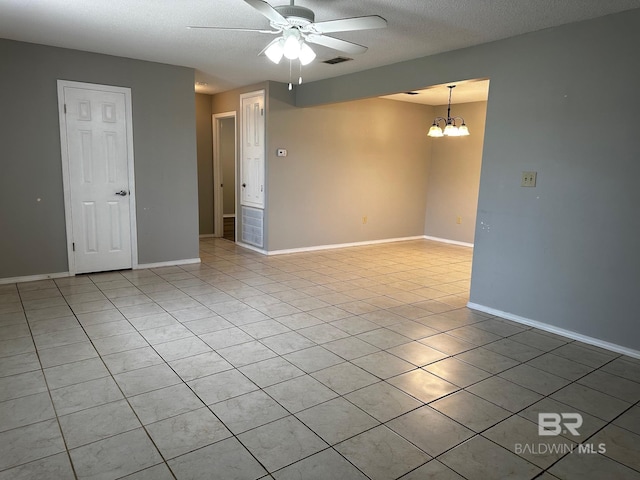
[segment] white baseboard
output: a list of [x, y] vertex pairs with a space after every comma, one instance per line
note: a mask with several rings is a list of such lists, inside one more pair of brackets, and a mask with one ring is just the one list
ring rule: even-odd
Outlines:
[[269, 255], [280, 255], [285, 254], [309, 252], [323, 250], [334, 249], [358, 246], [362, 246], [406, 241], [415, 240], [424, 238], [424, 236], [414, 236], [408, 237], [386, 239], [337, 244], [333, 244], [299, 248], [278, 250], [265, 252]]
[[548, 324], [533, 320], [513, 314], [470, 302], [467, 305], [468, 308], [476, 310], [519, 323], [537, 328], [545, 331], [563, 336], [608, 350], [630, 356], [636, 358], [640, 358], [640, 351], [632, 349], [591, 337], [572, 331], [564, 329]]
[[249, 250], [266, 255], [269, 253], [265, 250], [242, 242], [235, 242], [236, 245]]
[[201, 238], [214, 238], [215, 236], [215, 234], [200, 234], [199, 237], [199, 238], [203, 239]]
[[423, 238], [429, 240], [438, 242], [443, 243], [455, 245], [468, 247], [473, 248], [475, 244], [471, 243], [463, 242], [438, 237], [434, 237], [425, 235]]
[[[73, 276], [68, 272], [57, 272], [59, 273], [44, 274], [6, 278], [0, 278], [0, 284], [21, 283], [34, 281], [68, 277]], [[163, 262], [144, 264], [139, 264], [132, 267], [133, 270], [155, 268], [169, 266], [175, 266], [201, 263], [201, 258], [193, 258], [191, 259], [187, 259]]]
[[0, 284], [22, 283], [27, 282], [43, 280], [68, 277], [71, 276], [69, 272], [57, 272], [59, 273], [43, 274], [5, 278], [0, 278]]
[[201, 258], [193, 258], [191, 259], [186, 259], [170, 261], [153, 263], [143, 264], [139, 264], [133, 267], [134, 270], [156, 268], [170, 266], [175, 266], [192, 264], [196, 264], [201, 262]]
[[237, 245], [266, 255], [280, 255], [296, 253], [301, 253], [342, 248], [372, 245], [399, 242], [425, 239], [444, 243], [474, 248], [473, 244], [435, 237], [421, 235], [414, 236], [375, 240], [337, 244], [333, 244], [305, 247], [267, 251], [267, 250], [257, 248], [241, 242], [236, 242]]

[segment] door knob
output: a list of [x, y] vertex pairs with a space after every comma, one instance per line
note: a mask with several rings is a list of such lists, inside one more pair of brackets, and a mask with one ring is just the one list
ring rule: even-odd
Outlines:
[[246, 188], [246, 183], [243, 183], [242, 186], [244, 188]]
[[121, 190], [121, 191], [114, 193], [117, 195], [122, 196], [126, 196], [127, 194], [128, 193], [124, 190]]

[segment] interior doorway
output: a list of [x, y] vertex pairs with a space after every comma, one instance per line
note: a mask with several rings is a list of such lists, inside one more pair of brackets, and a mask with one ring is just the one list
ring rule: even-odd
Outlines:
[[455, 136], [430, 139], [428, 149], [429, 165], [426, 189], [425, 227], [424, 232], [426, 238], [443, 242], [473, 247], [475, 239], [477, 212], [487, 107], [490, 83], [489, 79], [482, 78], [450, 82], [421, 89], [382, 97], [391, 100], [421, 104], [431, 109], [425, 120], [424, 133], [428, 132], [432, 122], [444, 127], [448, 117], [458, 125], [465, 123], [471, 135], [465, 136]]
[[236, 127], [236, 111], [213, 115], [213, 167], [214, 199], [214, 236], [224, 238], [235, 242], [236, 237], [237, 189], [237, 161], [236, 148], [237, 144]]
[[68, 252], [69, 274], [76, 274], [133, 268], [137, 263], [137, 253], [132, 128], [131, 90], [127, 88], [58, 80], [58, 89], [62, 167]]

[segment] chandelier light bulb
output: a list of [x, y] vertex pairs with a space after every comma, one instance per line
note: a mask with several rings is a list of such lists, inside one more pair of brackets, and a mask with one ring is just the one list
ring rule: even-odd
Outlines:
[[470, 135], [467, 125], [463, 123], [458, 129], [458, 135], [461, 136], [466, 136]]
[[446, 136], [458, 136], [458, 130], [456, 126], [450, 123], [448, 123], [445, 128], [443, 134]]
[[430, 137], [442, 137], [443, 135], [442, 129], [437, 125], [433, 124], [430, 129], [428, 133], [429, 138]]

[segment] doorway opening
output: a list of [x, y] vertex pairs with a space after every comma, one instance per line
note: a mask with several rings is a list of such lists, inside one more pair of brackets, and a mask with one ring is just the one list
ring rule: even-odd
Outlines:
[[235, 242], [237, 226], [236, 218], [237, 210], [237, 160], [236, 149], [237, 145], [236, 120], [236, 111], [213, 115], [213, 174], [214, 196], [214, 236], [223, 238]]
[[58, 80], [58, 97], [60, 125], [61, 151], [69, 271], [71, 275], [133, 268], [137, 267], [137, 225], [136, 221], [131, 92], [128, 88]]
[[[470, 136], [435, 138], [430, 140], [428, 181], [426, 186], [427, 198], [425, 214], [425, 237], [432, 240], [472, 247], [474, 243], [485, 127], [490, 80], [482, 78], [435, 85], [423, 89], [381, 97], [385, 99], [420, 104], [432, 109], [423, 126], [425, 136], [434, 118], [450, 116], [446, 107], [451, 100], [450, 117], [455, 115], [458, 123], [464, 119], [470, 132]], [[451, 92], [450, 85], [456, 85], [452, 100], [448, 99]]]

